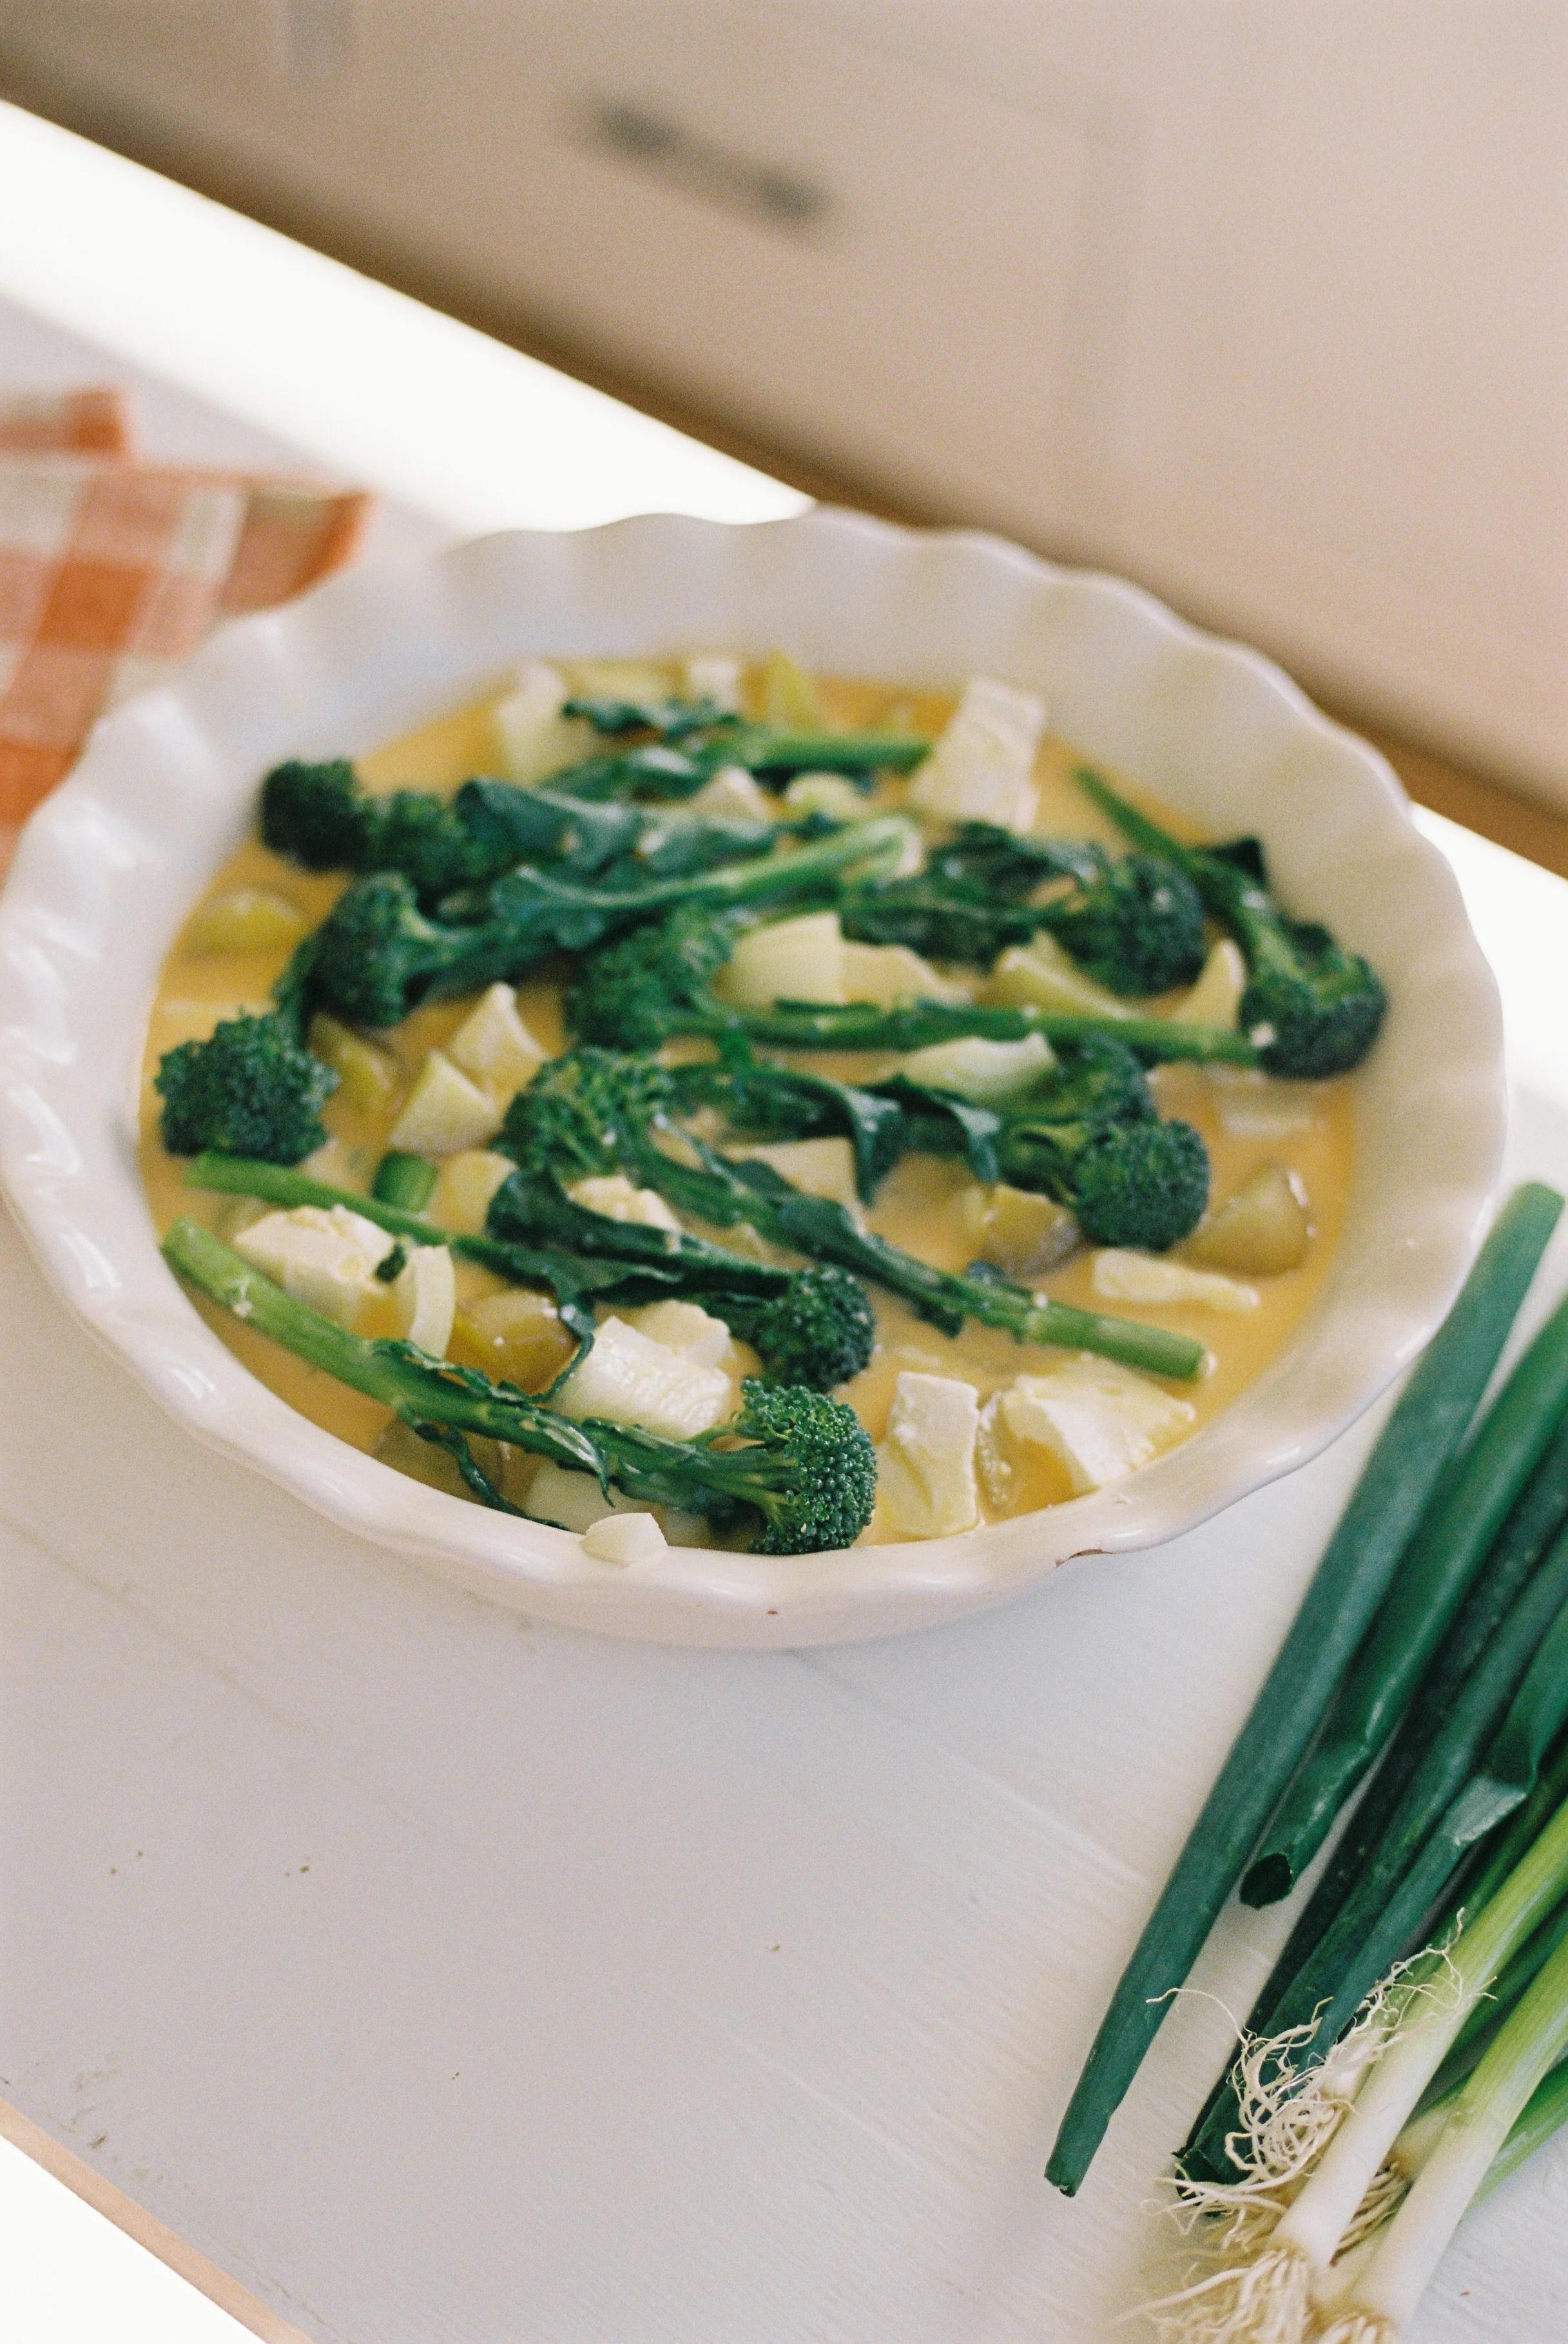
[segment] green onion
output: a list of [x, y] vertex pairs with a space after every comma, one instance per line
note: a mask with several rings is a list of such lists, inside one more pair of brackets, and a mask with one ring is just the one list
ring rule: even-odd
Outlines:
[[[1446, 1745], [1453, 1770], [1449, 1789], [1456, 1788], [1494, 1717], [1475, 1698], [1476, 1672], [1568, 1513], [1568, 1420], [1566, 1416], [1510, 1514], [1440, 1650], [1278, 1963], [1255, 2015], [1266, 2013], [1270, 1997], [1294, 1970], [1359, 1881], [1416, 1776], [1441, 1739]], [[1241, 1884], [1242, 1901], [1249, 1902], [1249, 1874]], [[1462, 1713], [1469, 1735], [1457, 1733]]]
[[1568, 2120], [1568, 2060], [1554, 2067], [1534, 2091], [1482, 2179], [1473, 2202], [1478, 2202], [1514, 2172]]
[[427, 1157], [396, 1149], [384, 1155], [378, 1166], [371, 1185], [371, 1196], [377, 1199], [418, 1214], [427, 1206], [437, 1182], [437, 1167]]
[[1423, 2098], [1423, 2110], [1447, 2100], [1474, 2066], [1517, 2001], [1568, 1934], [1568, 1905], [1554, 1912], [1502, 1969], [1485, 2000], [1472, 2011]]
[[1374, 1448], [1273, 1667], [1123, 1974], [1064, 2117], [1047, 2167], [1048, 2179], [1069, 2195], [1076, 2191], [1162, 2019], [1170, 1994], [1183, 1984], [1261, 1828], [1306, 1753], [1344, 1669], [1377, 1611], [1397, 1564], [1479, 1403], [1529, 1283], [1563, 1207], [1557, 1192], [1533, 1183], [1517, 1191], [1491, 1231], [1447, 1319], [1413, 1372]]
[[[1545, 1754], [1568, 1716], [1568, 1532], [1557, 1541], [1478, 1677], [1474, 1710], [1494, 1712], [1499, 1683], [1503, 1692], [1531, 1653], [1534, 1653], [1481, 1768], [1453, 1790], [1460, 1753], [1440, 1738], [1354, 1892], [1256, 2031], [1276, 2040], [1310, 2027], [1310, 2036], [1292, 2043], [1291, 2062], [1299, 2073], [1326, 2056], [1375, 1982], [1417, 1935], [1442, 1890], [1474, 1846], [1527, 1799]], [[1193, 2172], [1223, 2172], [1226, 2137], [1238, 2117], [1232, 2088], [1222, 2093], [1199, 2134], [1187, 2167]]]
[[[1371, 2049], [1363, 2046], [1362, 2065], [1371, 2062], [1348, 2108], [1301, 2179], [1299, 2166], [1287, 2177], [1295, 2192], [1265, 2238], [1250, 2240], [1235, 2269], [1221, 2275], [1258, 2312], [1258, 2326], [1235, 2334], [1274, 2335], [1261, 2314], [1305, 2306], [1310, 2291], [1321, 2287], [1381, 2169], [1470, 2015], [1507, 1964], [1568, 1894], [1568, 1811], [1563, 1805], [1489, 1904], [1463, 1925], [1451, 1945], [1387, 1980], [1368, 2013]], [[1568, 1943], [1549, 1962], [1454, 2105], [1476, 2106], [1476, 2088], [1491, 2063], [1492, 2082], [1499, 2076], [1498, 2048], [1527, 2011], [1541, 2012], [1543, 1988], [1568, 1965]], [[1537, 2066], [1491, 2139], [1452, 2218], [1457, 2219], [1557, 2052]], [[1451, 2118], [1427, 2158], [1407, 2206], [1443, 2150]], [[1391, 2344], [1391, 2339], [1376, 2329], [1354, 2332], [1356, 2344]], [[1437, 2129], [1431, 2117], [1421, 2119], [1418, 2154]], [[1357, 2286], [1358, 2309], [1382, 2309], [1361, 2303], [1365, 2273]], [[1280, 2318], [1279, 2335], [1300, 2332]], [[1229, 2203], [1232, 2193], [1221, 2188], [1213, 2202]], [[1351, 2342], [1335, 2328], [1336, 2344]]]
[[1341, 1807], [1385, 1745], [1516, 1497], [1536, 1466], [1568, 1404], [1568, 1304], [1566, 1298], [1550, 1317], [1519, 1361], [1400, 1566], [1389, 1595], [1334, 1702], [1317, 1745], [1290, 1788], [1241, 1884], [1244, 1901], [1259, 1905], [1287, 1895], [1321, 1845]]
[[1449, 2111], [1441, 2134], [1404, 2201], [1379, 2238], [1374, 2252], [1333, 2307], [1336, 2319], [1324, 2336], [1342, 2344], [1368, 2332], [1356, 2327], [1358, 2321], [1388, 2323], [1371, 2333], [1392, 2340], [1409, 2321], [1460, 2220], [1483, 2187], [1542, 2084], [1568, 2051], [1568, 1945], [1567, 1942], [1559, 1947], [1499, 2033]]
[[[1538, 1642], [1568, 1594], [1568, 1544], [1543, 1567], [1542, 1553], [1568, 1518], [1568, 1421], [1566, 1418], [1501, 1531], [1482, 1574], [1340, 1844], [1246, 2020], [1247, 2038], [1274, 2036], [1332, 2001], [1334, 2022], [1348, 2016], [1399, 1946], [1385, 1955], [1378, 1925], [1388, 1899], [1469, 1774], [1522, 1679]], [[1179, 2161], [1189, 2176], [1219, 2178], [1228, 2168], [1223, 2147], [1238, 2111], [1229, 2076], [1222, 2076], [1192, 2128]], [[1327, 2017], [1319, 2036], [1325, 2047], [1339, 2029]]]
[[[1457, 1885], [1464, 1900], [1473, 1911], [1488, 1901], [1533, 1844], [1549, 1819], [1568, 1796], [1568, 1745], [1553, 1754], [1552, 1761], [1525, 1806], [1513, 1818], [1479, 1871]], [[1452, 1919], [1459, 1907], [1460, 1894], [1455, 1894], [1440, 1910], [1442, 1918]]]

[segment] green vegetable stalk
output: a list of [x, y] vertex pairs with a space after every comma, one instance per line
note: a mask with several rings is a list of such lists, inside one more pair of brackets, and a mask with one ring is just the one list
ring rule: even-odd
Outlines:
[[1242, 1884], [1246, 1902], [1261, 1904], [1286, 1894], [1315, 1854], [1345, 1802], [1383, 1749], [1462, 1599], [1568, 1408], [1568, 1304], [1560, 1303], [1526, 1350], [1405, 1556], [1371, 1632], [1335, 1697], [1317, 1746], [1289, 1791]]
[[164, 1257], [187, 1283], [252, 1328], [349, 1386], [386, 1405], [411, 1430], [453, 1454], [475, 1494], [501, 1510], [515, 1511], [479, 1470], [465, 1445], [471, 1436], [515, 1446], [617, 1487], [637, 1500], [699, 1512], [725, 1525], [753, 1522], [756, 1551], [791, 1555], [851, 1544], [869, 1521], [875, 1500], [875, 1464], [871, 1442], [852, 1409], [821, 1393], [752, 1381], [744, 1387], [741, 1414], [716, 1432], [685, 1443], [596, 1419], [576, 1424], [516, 1389], [420, 1353], [407, 1343], [364, 1339], [296, 1300], [223, 1243], [190, 1220], [178, 1220], [163, 1239]]
[[651, 1051], [681, 1036], [741, 1036], [759, 1046], [782, 1049], [906, 1050], [971, 1036], [1012, 1042], [1039, 1033], [1054, 1045], [1108, 1036], [1149, 1063], [1184, 1060], [1250, 1066], [1259, 1063], [1259, 1050], [1244, 1034], [1224, 1028], [1156, 1017], [1110, 1019], [1043, 1012], [1027, 1006], [986, 1005], [921, 1000], [888, 1010], [865, 1004], [824, 1005], [781, 1001], [764, 1009], [739, 1011], [716, 995], [712, 985], [752, 920], [744, 910], [726, 914], [702, 904], [604, 945], [579, 964], [567, 1000], [568, 1021], [580, 1040], [602, 1046]]
[[1068, 2195], [1075, 2193], [1168, 2008], [1169, 1997], [1186, 1978], [1270, 1813], [1309, 1747], [1348, 1663], [1375, 1614], [1403, 1552], [1480, 1401], [1523, 1296], [1563, 1209], [1562, 1197], [1531, 1183], [1515, 1193], [1485, 1242], [1449, 1317], [1416, 1368], [1375, 1445], [1278, 1657], [1124, 1971], [1058, 2131], [1047, 2173]]
[[[932, 1324], [955, 1334], [968, 1318], [1003, 1329], [1020, 1340], [1090, 1350], [1154, 1373], [1189, 1379], [1199, 1370], [1203, 1346], [1175, 1333], [1044, 1300], [998, 1277], [944, 1274], [868, 1231], [841, 1205], [804, 1195], [762, 1161], [731, 1163], [680, 1128], [670, 1117], [676, 1090], [667, 1072], [646, 1060], [597, 1050], [579, 1050], [551, 1063], [512, 1102], [497, 1145], [517, 1161], [535, 1183], [566, 1185], [582, 1177], [622, 1168], [664, 1195], [677, 1210], [713, 1227], [749, 1226], [770, 1241], [897, 1293]], [[527, 1210], [529, 1192], [508, 1189], [492, 1201], [491, 1225], [499, 1233], [531, 1238], [540, 1226]]]
[[1275, 1075], [1317, 1080], [1350, 1071], [1363, 1060], [1378, 1036], [1388, 1004], [1381, 980], [1361, 955], [1347, 952], [1320, 925], [1290, 919], [1270, 894], [1261, 849], [1254, 838], [1217, 848], [1186, 848], [1086, 768], [1075, 777], [1088, 796], [1113, 819], [1134, 846], [1173, 864], [1193, 882], [1208, 910], [1229, 927], [1241, 948], [1249, 973], [1240, 1005], [1240, 1025], [1258, 1046], [1263, 1065]]
[[[213, 1154], [196, 1158], [185, 1176], [192, 1187], [255, 1197], [284, 1208], [345, 1206], [415, 1245], [442, 1245], [518, 1285], [542, 1288], [553, 1296], [562, 1322], [584, 1349], [594, 1339], [593, 1305], [624, 1308], [672, 1298], [694, 1302], [754, 1348], [768, 1376], [781, 1382], [826, 1390], [849, 1380], [869, 1365], [875, 1323], [865, 1293], [852, 1277], [831, 1266], [790, 1269], [752, 1262], [695, 1237], [614, 1221], [574, 1204], [559, 1187], [543, 1194], [536, 1185], [521, 1199], [521, 1174], [507, 1184], [496, 1217], [535, 1238], [454, 1233], [429, 1220], [420, 1208], [387, 1195], [381, 1177], [369, 1197], [284, 1167]], [[420, 1157], [395, 1157], [383, 1161], [397, 1166], [423, 1166]]]

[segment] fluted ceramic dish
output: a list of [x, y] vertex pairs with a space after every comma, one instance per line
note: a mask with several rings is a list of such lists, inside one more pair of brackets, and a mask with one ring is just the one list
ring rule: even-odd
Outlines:
[[[789, 1646], [922, 1627], [1018, 1592], [1069, 1557], [1158, 1545], [1312, 1457], [1371, 1402], [1435, 1329], [1472, 1258], [1499, 1168], [1504, 1117], [1499, 1001], [1445, 862], [1413, 829], [1399, 784], [1373, 750], [1327, 721], [1262, 657], [1187, 627], [1146, 593], [1105, 576], [1057, 570], [997, 541], [968, 534], [921, 535], [821, 509], [800, 519], [744, 528], [656, 516], [578, 534], [501, 534], [418, 566], [351, 572], [281, 611], [230, 624], [167, 687], [129, 704], [99, 725], [79, 766], [30, 823], [0, 909], [0, 1172], [46, 1272], [88, 1327], [197, 1437], [276, 1480], [340, 1524], [529, 1613], [581, 1627], [688, 1642]], [[906, 685], [954, 686], [982, 672], [1043, 693], [1055, 731], [1220, 835], [1259, 833], [1285, 900], [1324, 915], [1385, 975], [1392, 1002], [1384, 1035], [1360, 1079], [1357, 1161], [1342, 1240], [1315, 1308], [1280, 1359], [1187, 1444], [1116, 1488], [962, 1536], [783, 1561], [679, 1548], [634, 1571], [590, 1561], [575, 1536], [469, 1505], [404, 1477], [311, 1425], [251, 1377], [200, 1319], [161, 1259], [137, 1172], [135, 1107], [146, 1018], [161, 962], [191, 904], [254, 821], [258, 777], [280, 757], [361, 751], [481, 692], [524, 655], [651, 655], [711, 646], [759, 653], [782, 643], [809, 665]]]

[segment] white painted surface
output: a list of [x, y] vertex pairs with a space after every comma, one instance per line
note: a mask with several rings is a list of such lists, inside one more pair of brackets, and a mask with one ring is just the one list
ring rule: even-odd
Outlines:
[[[1372, 1430], [1365, 1425], [1313, 1466], [1162, 1551], [1067, 1567], [1025, 1603], [927, 1636], [809, 1656], [673, 1652], [552, 1632], [459, 1595], [194, 1447], [68, 1319], [0, 1226], [0, 2093], [310, 2335], [339, 2344], [1098, 2344], [1148, 2283], [1146, 2208], [1162, 2161], [1221, 2055], [1224, 2020], [1200, 1997], [1175, 2012], [1079, 2201], [1065, 2205], [1038, 2178], [1050, 2132], [1111, 1981], [1264, 1667]], [[1568, 1178], [1568, 1078], [1545, 1006], [1568, 983], [1568, 888], [1441, 825], [1501, 974], [1522, 1071], [1512, 1168]], [[1560, 2146], [1507, 2187], [1469, 2225], [1423, 2316], [1419, 2344], [1539, 2344], [1562, 2326], [1568, 2157]], [[1281, 1929], [1279, 1915], [1229, 1917], [1194, 1983], [1240, 2006]], [[0, 319], [0, 379], [21, 330]]]
[[0, 2266], [5, 2272], [5, 2333], [8, 2344], [243, 2344], [245, 2332], [233, 2319], [100, 2215], [10, 2142], [0, 2139]]
[[165, 374], [246, 424], [461, 531], [508, 526], [576, 528], [642, 510], [671, 510], [735, 521], [778, 518], [804, 509], [808, 500], [710, 448], [347, 268], [12, 106], [0, 105], [0, 292], [71, 332], [86, 332], [114, 361]]

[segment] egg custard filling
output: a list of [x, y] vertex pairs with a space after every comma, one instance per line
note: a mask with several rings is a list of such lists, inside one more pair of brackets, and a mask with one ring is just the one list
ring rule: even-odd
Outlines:
[[1311, 1303], [1339, 1238], [1353, 1157], [1353, 1071], [1375, 1043], [1385, 999], [1375, 973], [1316, 922], [1326, 907], [1279, 904], [1255, 841], [1209, 844], [1141, 792], [1086, 766], [1028, 691], [976, 677], [956, 697], [806, 673], [781, 653], [754, 664], [716, 652], [663, 662], [531, 661], [492, 695], [356, 760], [280, 765], [262, 783], [258, 823], [192, 912], [164, 967], [148, 1024], [141, 1120], [143, 1176], [167, 1258], [211, 1325], [257, 1377], [312, 1421], [422, 1482], [574, 1532], [606, 1564], [646, 1562], [673, 1541], [794, 1552], [957, 1534], [1114, 1484], [1188, 1439], [1276, 1359]]

